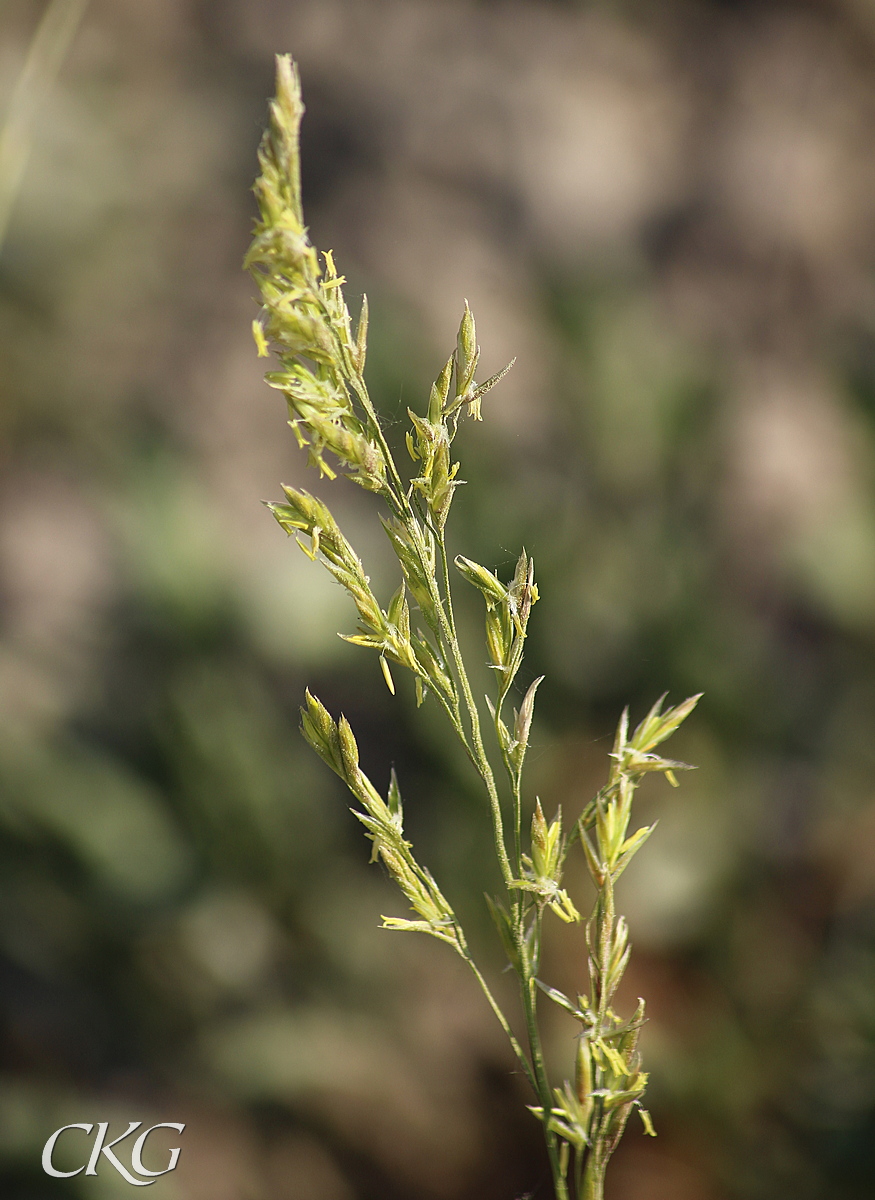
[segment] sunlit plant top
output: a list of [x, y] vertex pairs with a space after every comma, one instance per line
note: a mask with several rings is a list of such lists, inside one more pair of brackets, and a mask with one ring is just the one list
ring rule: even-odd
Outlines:
[[[402, 795], [394, 772], [384, 793], [360, 769], [356, 738], [345, 716], [336, 720], [308, 690], [302, 713], [302, 734], [349, 788], [373, 851], [406, 896], [412, 917], [383, 917], [385, 929], [426, 933], [450, 945], [469, 966], [506, 1034], [534, 1095], [530, 1109], [543, 1126], [556, 1200], [602, 1200], [606, 1167], [634, 1108], [649, 1134], [655, 1132], [642, 1100], [647, 1081], [637, 1047], [644, 1018], [644, 1002], [628, 1017], [611, 1007], [630, 955], [626, 920], [615, 912], [614, 886], [654, 826], [629, 829], [635, 792], [646, 773], [661, 773], [676, 786], [675, 771], [687, 767], [656, 752], [695, 707], [697, 696], [664, 711], [660, 699], [632, 733], [624, 711], [614, 741], [607, 782], [575, 819], [563, 822], [561, 810], [549, 821], [539, 802], [524, 802], [522, 779], [539, 679], [532, 683], [510, 717], [505, 710], [521, 665], [530, 616], [538, 597], [533, 560], [523, 551], [508, 582], [461, 554], [453, 561], [459, 576], [482, 595], [485, 611], [485, 644], [496, 685], [483, 713], [475, 700], [456, 630], [445, 528], [459, 479], [451, 451], [461, 419], [481, 420], [481, 402], [509, 368], [478, 384], [479, 353], [473, 316], [466, 302], [454, 351], [439, 371], [422, 414], [409, 411], [407, 446], [413, 466], [406, 479], [396, 464], [365, 382], [369, 307], [365, 298], [354, 330], [332, 254], [313, 248], [302, 215], [298, 129], [304, 112], [297, 69], [288, 55], [277, 58], [276, 96], [259, 154], [260, 174], [254, 186], [260, 213], [246, 263], [261, 292], [262, 310], [252, 327], [259, 355], [274, 354], [278, 366], [265, 379], [286, 398], [291, 429], [312, 465], [331, 480], [340, 472], [382, 500], [381, 520], [400, 568], [400, 585], [384, 608], [374, 593], [362, 562], [324, 503], [306, 491], [282, 485], [286, 501], [267, 506], [310, 558], [321, 562], [350, 595], [358, 614], [358, 628], [345, 639], [376, 652], [387, 685], [394, 694], [393, 666], [412, 672], [418, 704], [433, 696], [478, 774], [489, 808], [503, 892], [487, 901], [504, 952], [519, 981], [523, 1034], [518, 1038], [475, 961], [453, 906], [404, 835]], [[584, 929], [589, 992], [569, 997], [539, 978], [543, 927], [548, 912], [567, 924], [583, 922], [562, 878], [571, 851], [582, 852], [598, 896]], [[541, 996], [562, 1008], [579, 1022], [573, 1077], [557, 1086], [548, 1078], [537, 1011]], [[484, 744], [483, 725], [489, 727], [504, 778], [500, 788]]]

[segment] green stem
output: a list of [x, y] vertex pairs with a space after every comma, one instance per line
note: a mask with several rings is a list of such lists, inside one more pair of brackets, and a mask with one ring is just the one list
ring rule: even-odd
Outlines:
[[523, 1069], [525, 1075], [533, 1090], [537, 1093], [538, 1089], [532, 1068], [510, 1026], [504, 1014], [494, 997], [477, 965], [470, 956], [466, 956], [465, 960], [474, 974], [489, 1004], [500, 1023]]
[[[556, 1200], [568, 1200], [567, 1184], [561, 1167], [557, 1136], [548, 1128], [553, 1101], [543, 1053], [537, 1017], [537, 989], [526, 944], [520, 907], [520, 915], [515, 925], [515, 935], [517, 943], [517, 955], [520, 965], [520, 983], [527, 1035], [535, 1081], [535, 1087], [543, 1113], [542, 1121], [547, 1151], [551, 1169]], [[541, 918], [538, 914], [534, 938], [536, 944], [540, 942]]]
[[579, 1200], [603, 1200], [604, 1194], [604, 1183], [607, 1163], [596, 1159], [591, 1152], [587, 1159]]
[[447, 638], [459, 682], [468, 710], [475, 764], [487, 790], [492, 817], [496, 850], [505, 885], [510, 892], [514, 877], [506, 848], [500, 802], [494, 776], [483, 745], [479, 715], [462, 657], [457, 637], [450, 586], [448, 563], [444, 534], [441, 530], [436, 541], [441, 562], [446, 602], [446, 608], [441, 610], [446, 626]]
[[520, 777], [518, 773], [511, 773], [508, 766], [512, 786], [514, 813], [514, 846], [518, 878], [522, 876], [521, 820], [521, 798]]
[[567, 1185], [561, 1169], [558, 1144], [556, 1136], [548, 1127], [553, 1101], [546, 1070], [537, 1022], [537, 1011], [536, 986], [532, 977], [521, 981], [527, 1033], [535, 1076], [536, 1088], [543, 1111], [542, 1121], [546, 1145], [553, 1181], [556, 1200], [568, 1200]]
[[598, 942], [597, 969], [598, 997], [597, 1009], [599, 1030], [605, 1025], [610, 999], [607, 986], [610, 969], [610, 959], [615, 919], [615, 913], [612, 878], [608, 875], [597, 900], [597, 930]]
[[390, 493], [396, 504], [400, 516], [412, 517], [412, 513], [401, 478], [372, 402], [363, 376], [357, 373], [350, 378], [352, 385], [367, 416], [373, 434], [379, 445], [388, 469], [391, 480]]
[[420, 676], [424, 684], [427, 684], [446, 714], [455, 732], [472, 762], [475, 762], [461, 719], [458, 703], [452, 704], [430, 681], [427, 675]]

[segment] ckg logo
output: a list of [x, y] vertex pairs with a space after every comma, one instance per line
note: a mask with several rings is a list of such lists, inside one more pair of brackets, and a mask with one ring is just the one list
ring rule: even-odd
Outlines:
[[98, 1122], [96, 1134], [87, 1164], [71, 1171], [60, 1171], [54, 1165], [52, 1159], [59, 1138], [68, 1130], [82, 1130], [89, 1136], [94, 1128], [94, 1123], [74, 1123], [57, 1130], [50, 1136], [43, 1149], [42, 1156], [42, 1167], [47, 1174], [56, 1178], [71, 1178], [83, 1172], [88, 1176], [97, 1176], [100, 1156], [105, 1156], [117, 1172], [130, 1184], [137, 1186], [150, 1186], [157, 1178], [176, 1169], [180, 1154], [180, 1147], [170, 1149], [169, 1165], [161, 1170], [151, 1170], [144, 1165], [142, 1157], [147, 1138], [156, 1129], [172, 1129], [181, 1134], [185, 1128], [184, 1123], [162, 1122], [152, 1126], [141, 1133], [131, 1147], [131, 1169], [140, 1176], [146, 1176], [150, 1178], [138, 1178], [128, 1170], [113, 1152], [113, 1147], [124, 1141], [140, 1127], [142, 1122], [130, 1122], [126, 1132], [107, 1144], [106, 1139], [109, 1128], [109, 1122]]

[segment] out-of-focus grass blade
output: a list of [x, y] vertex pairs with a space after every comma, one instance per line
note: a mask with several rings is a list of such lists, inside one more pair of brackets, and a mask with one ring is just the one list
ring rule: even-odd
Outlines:
[[41, 102], [57, 75], [87, 6], [88, 0], [50, 0], [32, 40], [21, 72], [13, 90], [0, 132], [0, 246], [4, 240], [12, 210], [24, 175], [30, 150], [32, 126]]

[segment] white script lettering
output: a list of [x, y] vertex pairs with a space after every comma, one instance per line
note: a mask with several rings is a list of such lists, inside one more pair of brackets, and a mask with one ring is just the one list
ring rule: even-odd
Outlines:
[[148, 1186], [155, 1182], [155, 1178], [173, 1171], [179, 1162], [180, 1147], [170, 1148], [169, 1166], [161, 1170], [151, 1170], [144, 1166], [142, 1158], [146, 1140], [155, 1129], [170, 1128], [181, 1134], [185, 1128], [185, 1123], [163, 1122], [155, 1124], [140, 1134], [133, 1146], [131, 1156], [131, 1166], [139, 1175], [152, 1177], [145, 1179], [135, 1177], [119, 1160], [113, 1152], [113, 1147], [124, 1141], [142, 1125], [141, 1121], [131, 1121], [126, 1132], [106, 1144], [109, 1122], [99, 1122], [88, 1164], [71, 1171], [60, 1171], [53, 1165], [52, 1156], [60, 1135], [67, 1130], [80, 1129], [89, 1135], [94, 1127], [94, 1123], [76, 1123], [64, 1126], [53, 1133], [46, 1142], [42, 1152], [42, 1167], [46, 1174], [58, 1178], [69, 1178], [79, 1175], [83, 1170], [87, 1176], [97, 1176], [100, 1155], [104, 1155], [120, 1175], [133, 1186]]
[[42, 1154], [42, 1166], [45, 1173], [56, 1178], [69, 1178], [79, 1174], [85, 1167], [81, 1167], [76, 1170], [68, 1172], [59, 1171], [52, 1165], [52, 1154], [59, 1136], [67, 1129], [81, 1129], [90, 1135], [94, 1123], [75, 1123], [63, 1127], [52, 1134], [44, 1146]]

